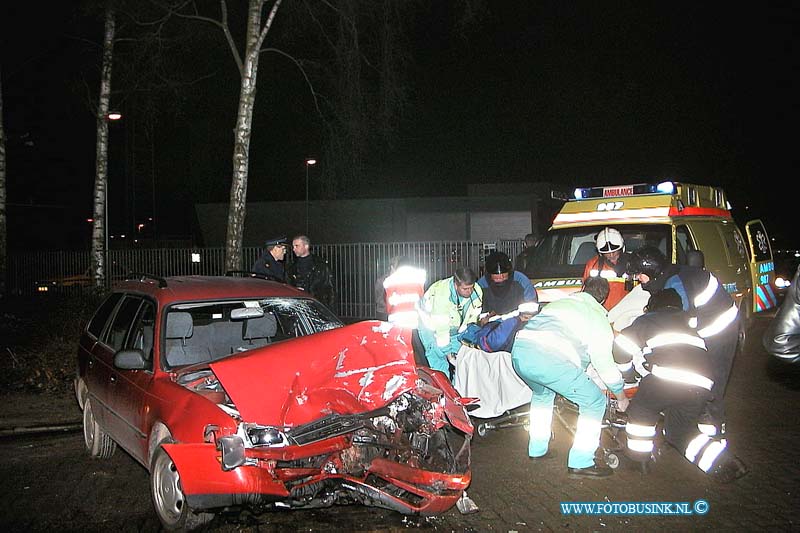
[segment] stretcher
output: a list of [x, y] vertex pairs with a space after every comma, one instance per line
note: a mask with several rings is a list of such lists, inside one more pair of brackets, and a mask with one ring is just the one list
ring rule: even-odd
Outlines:
[[[455, 357], [453, 385], [462, 397], [479, 398], [479, 407], [469, 413], [479, 437], [483, 437], [490, 431], [518, 427], [529, 430], [529, 408], [532, 391], [514, 371], [511, 361], [511, 354], [507, 352], [489, 352], [463, 345]], [[617, 399], [610, 392], [604, 391], [608, 399], [606, 412], [602, 424], [601, 451], [607, 464], [613, 469], [619, 466], [619, 452], [624, 450], [625, 443], [620, 441], [620, 429], [624, 434], [625, 422], [624, 414], [617, 411]], [[554, 404], [554, 418], [574, 437], [578, 406], [558, 394]], [[632, 398], [638, 388], [637, 384], [625, 384], [626, 397]], [[590, 366], [587, 372], [603, 391], [604, 384]]]

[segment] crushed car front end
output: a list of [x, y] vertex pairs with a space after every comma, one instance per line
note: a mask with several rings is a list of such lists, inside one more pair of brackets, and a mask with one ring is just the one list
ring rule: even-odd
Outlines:
[[[380, 331], [374, 323], [367, 322], [323, 333], [211, 365], [218, 384], [204, 379], [204, 386], [217, 386], [226, 393], [224, 407], [238, 422], [235, 428], [207, 426], [204, 443], [163, 445], [180, 475], [181, 488], [191, 509], [211, 509], [246, 505], [257, 509], [282, 508], [311, 508], [354, 503], [390, 509], [405, 514], [436, 514], [451, 509], [471, 482], [470, 449], [472, 426], [456, 392], [442, 373], [415, 367], [413, 357], [395, 335]], [[257, 392], [254, 376], [270, 376], [268, 391]], [[287, 369], [285, 363], [291, 347], [297, 364]], [[314, 349], [315, 357], [302, 359], [305, 348]]]

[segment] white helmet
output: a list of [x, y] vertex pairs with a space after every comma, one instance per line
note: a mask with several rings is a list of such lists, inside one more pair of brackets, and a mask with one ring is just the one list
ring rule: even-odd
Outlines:
[[596, 244], [597, 250], [601, 253], [609, 253], [619, 251], [624, 251], [624, 241], [620, 232], [613, 228], [606, 227], [597, 234], [596, 239]]

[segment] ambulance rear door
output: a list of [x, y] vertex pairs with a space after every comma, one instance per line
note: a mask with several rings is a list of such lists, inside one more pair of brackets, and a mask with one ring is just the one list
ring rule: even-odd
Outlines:
[[745, 227], [749, 248], [750, 261], [749, 265], [753, 289], [753, 312], [758, 313], [772, 308], [777, 305], [777, 299], [773, 289], [775, 271], [771, 248], [767, 233], [761, 220], [753, 220], [746, 223]]

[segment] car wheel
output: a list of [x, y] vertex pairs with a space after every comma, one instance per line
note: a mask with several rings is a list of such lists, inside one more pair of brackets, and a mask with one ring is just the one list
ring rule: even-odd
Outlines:
[[84, 402], [83, 417], [83, 430], [86, 449], [91, 457], [104, 459], [112, 457], [116, 449], [116, 444], [97, 422], [93, 414], [92, 403], [87, 397]]
[[150, 474], [151, 494], [156, 513], [164, 528], [169, 531], [194, 529], [207, 523], [215, 516], [210, 513], [195, 513], [190, 508], [183, 492], [179, 473], [172, 460], [166, 452], [159, 446], [153, 458]]

